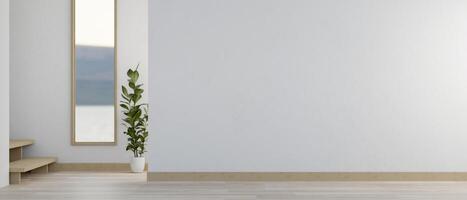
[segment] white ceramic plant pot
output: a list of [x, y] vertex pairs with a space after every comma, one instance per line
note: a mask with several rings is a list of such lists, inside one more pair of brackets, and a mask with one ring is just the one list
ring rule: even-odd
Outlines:
[[144, 171], [145, 165], [145, 158], [143, 157], [133, 157], [132, 156], [130, 165], [131, 167], [131, 171], [135, 173], [142, 173]]

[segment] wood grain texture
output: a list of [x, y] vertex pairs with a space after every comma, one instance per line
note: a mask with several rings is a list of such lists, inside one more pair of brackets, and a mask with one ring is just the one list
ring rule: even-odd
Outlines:
[[48, 173], [48, 165], [43, 166], [32, 170], [31, 169], [31, 173]]
[[22, 147], [30, 145], [31, 145], [35, 142], [33, 140], [29, 140], [23, 139], [25, 140], [10, 140], [9, 145], [9, 149], [13, 149], [15, 148]]
[[19, 147], [21, 148], [13, 148], [9, 150], [9, 154], [10, 156], [9, 161], [11, 162], [19, 160], [23, 159], [22, 158], [22, 149], [24, 148]]
[[450, 173], [446, 172], [394, 172], [350, 172], [346, 173], [334, 172], [258, 172], [228, 172], [224, 173], [212, 172], [148, 172], [148, 181], [467, 181], [467, 172], [454, 172]]
[[41, 200], [76, 199], [83, 200], [206, 200], [335, 200], [339, 199], [354, 200], [427, 200], [452, 200], [467, 199], [467, 182], [146, 182], [146, 174], [90, 172], [58, 172], [46, 174], [32, 174], [24, 176], [20, 185], [13, 185], [0, 189], [0, 199], [11, 200], [28, 200], [32, 199]]
[[9, 175], [9, 183], [12, 184], [20, 184], [21, 182], [21, 173], [19, 172], [10, 172]]
[[52, 157], [43, 157], [41, 158], [27, 158], [20, 160], [15, 161], [10, 163], [9, 167], [9, 171], [12, 172], [27, 172], [50, 164], [56, 162], [57, 159]]

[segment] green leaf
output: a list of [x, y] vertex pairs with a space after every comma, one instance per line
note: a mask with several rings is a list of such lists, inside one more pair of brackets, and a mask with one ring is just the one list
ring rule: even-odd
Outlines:
[[127, 72], [127, 76], [130, 77], [132, 76], [133, 72], [132, 68], [131, 70], [130, 68]]
[[125, 86], [122, 86], [122, 91], [123, 95], [128, 96], [128, 92]]
[[131, 82], [129, 82], [129, 87], [133, 89], [135, 89], [136, 85], [135, 87], [135, 83]]
[[125, 104], [120, 104], [120, 107], [125, 109], [128, 110], [129, 109], [127, 105]]
[[125, 101], [129, 102], [131, 100], [129, 98], [122, 94], [121, 96]]
[[134, 71], [133, 76], [130, 77], [132, 81], [132, 82], [136, 83], [139, 78], [139, 72], [138, 71]]

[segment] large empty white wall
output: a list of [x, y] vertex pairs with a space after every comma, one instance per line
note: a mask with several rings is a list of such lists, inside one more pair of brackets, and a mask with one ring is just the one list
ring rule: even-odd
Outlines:
[[455, 0], [312, 0], [150, 0], [149, 36], [151, 128], [150, 171], [462, 171], [467, 171], [467, 24], [467, 2]]
[[[125, 151], [126, 140], [122, 135], [120, 127], [118, 134], [118, 145], [101, 147], [77, 146], [70, 146], [71, 80], [71, 0], [13, 0], [11, 4], [11, 119], [11, 138], [29, 138], [35, 140], [35, 144], [26, 150], [26, 156], [57, 156], [60, 162], [129, 162], [129, 156]], [[118, 83], [123, 84], [126, 80], [126, 71], [128, 67], [141, 63], [142, 80], [147, 80], [147, 55], [148, 51], [147, 0], [118, 0], [117, 23], [117, 33], [119, 78]]]
[[9, 122], [9, 55], [9, 0], [0, 0], [0, 91], [2, 94], [0, 100], [0, 187], [8, 185], [9, 179]]

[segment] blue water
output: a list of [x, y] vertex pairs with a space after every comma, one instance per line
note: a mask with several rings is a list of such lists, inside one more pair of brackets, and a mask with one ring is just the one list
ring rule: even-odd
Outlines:
[[76, 46], [76, 103], [79, 105], [114, 105], [114, 48], [106, 47], [84, 46]]

